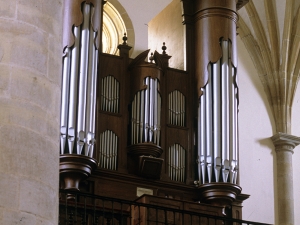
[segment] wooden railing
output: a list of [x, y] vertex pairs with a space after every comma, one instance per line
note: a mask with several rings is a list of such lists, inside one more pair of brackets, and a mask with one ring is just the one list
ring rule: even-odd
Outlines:
[[269, 225], [269, 224], [235, 219], [229, 218], [225, 216], [223, 217], [199, 213], [156, 205], [124, 200], [75, 192], [60, 190], [59, 219], [59, 225]]

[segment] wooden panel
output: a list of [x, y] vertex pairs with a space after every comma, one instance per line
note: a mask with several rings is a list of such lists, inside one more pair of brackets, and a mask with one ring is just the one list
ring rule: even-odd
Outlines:
[[[127, 156], [126, 152], [127, 140], [128, 109], [128, 94], [129, 76], [127, 70], [128, 59], [123, 57], [115, 56], [107, 54], [100, 54], [99, 57], [100, 64], [98, 70], [98, 94], [97, 92], [98, 99], [97, 103], [98, 105], [97, 128], [97, 139], [99, 139], [99, 135], [106, 130], [110, 130], [114, 132], [118, 137], [119, 141], [118, 146], [118, 171], [127, 171]], [[120, 98], [119, 105], [119, 113], [111, 113], [104, 111], [100, 110], [101, 100], [101, 82], [102, 78], [107, 76], [112, 75], [119, 83]]]
[[[132, 206], [132, 224], [137, 225], [144, 225], [167, 224], [179, 225], [190, 224], [197, 224], [208, 225], [206, 224], [215, 225], [221, 225], [223, 221], [216, 221], [213, 219], [208, 219], [204, 217], [197, 216], [186, 214], [183, 215], [181, 212], [171, 212], [166, 210], [153, 208], [148, 208], [136, 206]], [[222, 207], [216, 207], [204, 204], [180, 201], [171, 199], [152, 196], [144, 195], [137, 199], [136, 202], [149, 204], [157, 206], [166, 207], [173, 209], [180, 210], [184, 210], [192, 212], [201, 213], [205, 214], [218, 216], [222, 217]]]

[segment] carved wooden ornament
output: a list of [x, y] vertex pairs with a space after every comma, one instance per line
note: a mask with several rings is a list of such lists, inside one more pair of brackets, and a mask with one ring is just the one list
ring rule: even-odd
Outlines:
[[99, 32], [101, 27], [102, 15], [102, 0], [66, 0], [64, 1], [64, 5], [63, 38], [63, 50], [67, 47], [71, 47], [74, 45], [74, 41], [73, 26], [77, 26], [76, 27], [81, 25], [83, 21], [83, 16], [81, 8], [82, 7], [82, 3], [86, 2], [88, 4], [92, 4], [94, 7], [94, 11], [93, 13], [91, 22], [92, 26], [94, 32], [98, 32], [96, 37], [95, 40], [95, 47], [98, 49], [100, 45], [100, 36]]

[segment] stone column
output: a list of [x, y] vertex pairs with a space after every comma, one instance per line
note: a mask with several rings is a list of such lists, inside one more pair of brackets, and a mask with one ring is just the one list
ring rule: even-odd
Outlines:
[[292, 157], [294, 148], [300, 143], [300, 138], [289, 134], [279, 132], [271, 138], [275, 147], [277, 162], [277, 187], [278, 215], [278, 219], [279, 225], [294, 225], [294, 208], [293, 185], [293, 178]]
[[62, 9], [62, 0], [41, 0], [37, 1], [31, 0], [2, 0], [0, 10], [0, 118], [0, 224], [11, 224], [34, 225], [40, 224], [51, 225], [58, 225], [59, 154], [59, 130], [61, 81]]

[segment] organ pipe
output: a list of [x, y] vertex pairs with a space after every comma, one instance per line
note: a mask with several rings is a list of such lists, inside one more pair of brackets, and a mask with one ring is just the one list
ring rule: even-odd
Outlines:
[[117, 159], [118, 151], [117, 153], [118, 145], [118, 138], [116, 134], [109, 130], [107, 130], [100, 134], [99, 155], [99, 167], [106, 169], [112, 170], [116, 170], [117, 168]]
[[237, 182], [238, 156], [238, 146], [237, 142], [238, 138], [237, 123], [237, 112], [238, 108], [236, 75], [235, 77], [236, 70], [231, 61], [230, 51], [231, 49], [231, 42], [223, 39], [220, 44], [222, 51], [222, 57], [214, 63], [210, 63], [208, 67], [208, 82], [202, 89], [202, 94], [199, 99], [198, 116], [198, 136], [197, 140], [198, 144], [198, 155], [197, 159], [198, 169], [198, 181], [195, 182], [201, 184], [208, 182], [230, 182], [236, 184]]
[[69, 81], [70, 77], [68, 76], [70, 71], [70, 63], [71, 53], [67, 47], [63, 61], [63, 70], [62, 89], [62, 96], [61, 119], [61, 154], [63, 154], [65, 150], [67, 136], [68, 118], [68, 114], [69, 94]]
[[[212, 157], [213, 152], [212, 150], [213, 146], [212, 131], [212, 124], [213, 120], [212, 115], [212, 89], [211, 74], [210, 75], [209, 80], [206, 86], [206, 93], [205, 98], [206, 96], [205, 103], [205, 108], [206, 114], [205, 112], [206, 117], [205, 120], [207, 124], [206, 127], [205, 131], [204, 136], [206, 140], [206, 162], [207, 166], [208, 178], [209, 183], [211, 182], [212, 178], [212, 171], [213, 165], [212, 167], [213, 159], [213, 155]], [[211, 68], [209, 66], [209, 71], [211, 72]]]
[[168, 161], [168, 165], [169, 175], [170, 179], [175, 181], [184, 182], [185, 180], [185, 149], [181, 146], [179, 144], [175, 144], [171, 146], [170, 146], [168, 150], [168, 156], [169, 154]]
[[144, 81], [146, 88], [136, 93], [132, 102], [132, 106], [131, 108], [132, 112], [131, 117], [131, 143], [132, 145], [144, 142], [150, 142], [159, 145], [160, 141], [160, 135], [161, 97], [158, 91], [159, 87], [159, 83], [158, 79], [154, 79], [147, 76]]
[[[65, 11], [66, 14], [71, 13], [71, 15], [64, 15], [69, 18], [68, 22], [75, 22], [71, 27], [67, 22], [65, 28], [73, 29], [69, 31], [64, 30], [64, 43], [67, 42], [65, 47], [63, 60], [62, 85], [61, 126], [61, 148], [60, 153], [63, 154], [67, 153], [72, 154], [83, 154], [92, 157], [94, 153], [95, 133], [96, 88], [97, 78], [97, 69], [99, 38], [99, 30], [98, 23], [92, 22], [99, 15], [101, 5], [98, 0], [93, 0], [89, 3], [83, 2], [81, 10], [83, 19], [81, 24], [76, 24], [78, 14], [72, 14], [73, 10]], [[72, 8], [78, 6], [75, 4], [70, 6]]]
[[168, 102], [169, 106], [168, 105], [169, 111], [169, 123], [176, 126], [185, 126], [185, 97], [180, 91], [176, 90], [172, 92], [171, 92], [168, 97], [169, 98]]
[[102, 77], [101, 86], [101, 110], [113, 113], [118, 113], [119, 111], [119, 82], [111, 75], [110, 75], [103, 78]]

